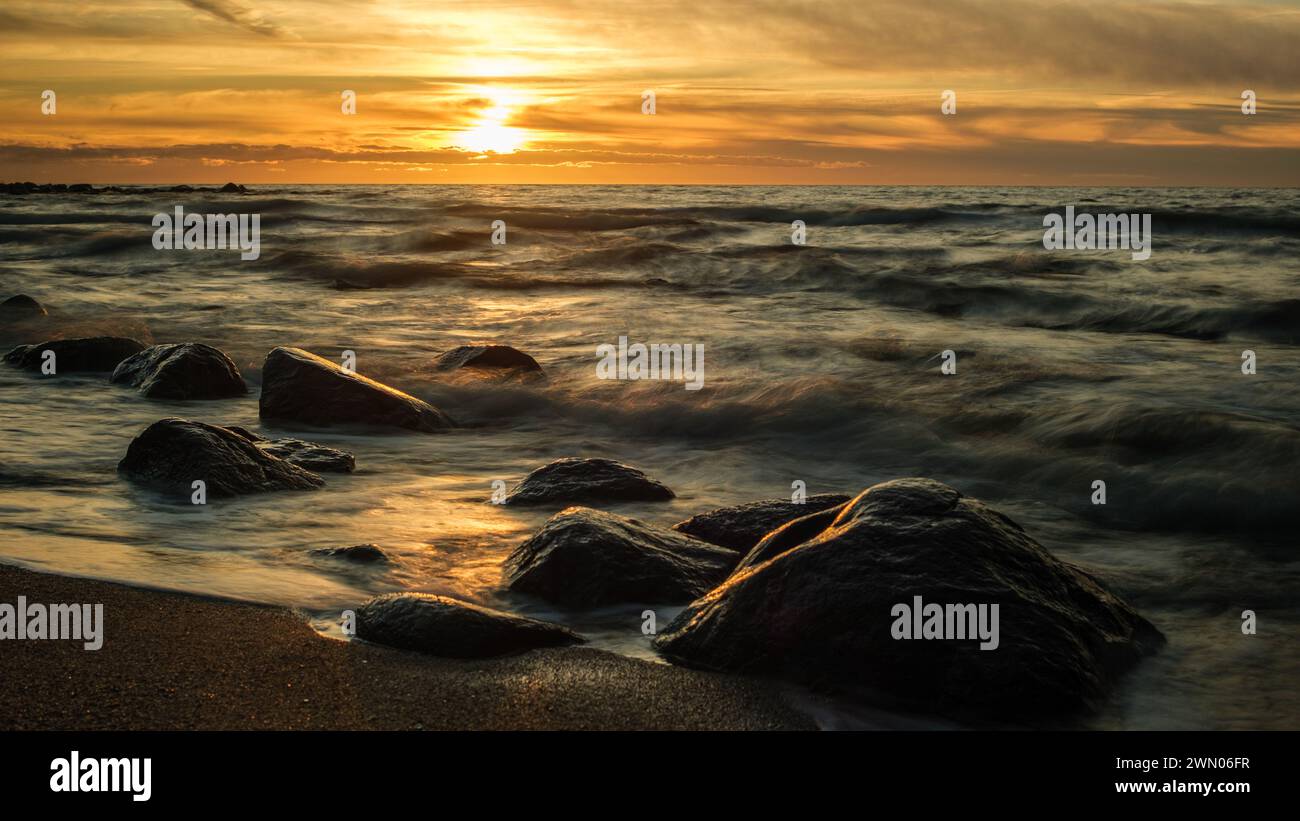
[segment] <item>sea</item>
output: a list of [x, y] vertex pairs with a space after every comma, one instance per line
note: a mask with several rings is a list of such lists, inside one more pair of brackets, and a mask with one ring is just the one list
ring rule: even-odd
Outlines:
[[[1300, 729], [1300, 189], [252, 185], [241, 195], [208, 187], [122, 186], [87, 192], [0, 194], [0, 298], [24, 292], [48, 306], [48, 336], [124, 335], [149, 343], [203, 341], [229, 353], [251, 386], [248, 397], [204, 402], [149, 401], [95, 373], [45, 377], [0, 366], [0, 561], [45, 571], [295, 607], [325, 634], [340, 637], [339, 614], [384, 591], [425, 590], [564, 623], [606, 650], [658, 661], [641, 616], [649, 608], [665, 626], [684, 602], [642, 602], [575, 613], [504, 589], [502, 560], [557, 510], [493, 505], [493, 490], [560, 456], [609, 456], [640, 468], [677, 492], [672, 502], [606, 505], [612, 511], [664, 526], [719, 506], [823, 492], [856, 493], [886, 479], [914, 476], [936, 478], [1007, 513], [1055, 555], [1095, 573], [1164, 631], [1170, 643], [1126, 677], [1107, 706], [1077, 726], [1106, 729]], [[295, 436], [355, 453], [354, 474], [325, 474], [326, 488], [187, 504], [124, 481], [115, 470], [134, 435], [168, 415], [249, 428], [270, 437]], [[458, 422], [456, 430], [435, 436], [261, 425], [257, 401], [263, 359], [274, 346], [298, 346], [338, 362], [350, 350], [359, 372], [431, 402]], [[1071, 206], [1076, 213], [1151, 215], [1151, 257], [1136, 261], [1128, 250], [1046, 250], [1043, 218]], [[259, 214], [259, 258], [231, 250], [155, 250], [152, 219], [181, 205], [187, 213]], [[628, 342], [703, 346], [703, 381], [599, 379], [597, 349]], [[436, 369], [438, 355], [458, 345], [507, 343], [537, 358], [545, 379], [468, 378]], [[388, 566], [356, 566], [311, 550], [375, 542], [396, 560]], [[897, 718], [844, 710], [824, 718], [828, 726], [889, 726]], [[29, 323], [0, 328], [4, 346], [43, 341]]]

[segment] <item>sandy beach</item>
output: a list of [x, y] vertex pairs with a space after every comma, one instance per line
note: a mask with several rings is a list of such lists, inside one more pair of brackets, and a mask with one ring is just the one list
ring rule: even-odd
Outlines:
[[101, 651], [85, 651], [79, 641], [0, 641], [0, 697], [6, 705], [0, 723], [3, 730], [365, 730], [531, 730], [813, 729], [813, 722], [788, 705], [775, 687], [751, 680], [646, 662], [587, 648], [547, 649], [486, 661], [460, 661], [322, 637], [288, 609], [162, 592], [0, 566], [0, 601], [91, 602], [104, 604], [105, 638]]

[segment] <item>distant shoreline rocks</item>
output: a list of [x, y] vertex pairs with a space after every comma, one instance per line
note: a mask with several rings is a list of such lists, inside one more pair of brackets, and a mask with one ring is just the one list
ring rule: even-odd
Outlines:
[[0, 194], [20, 195], [72, 193], [120, 193], [126, 191], [138, 193], [179, 193], [208, 192], [245, 194], [248, 190], [245, 186], [230, 182], [220, 187], [198, 187], [187, 185], [178, 185], [165, 187], [147, 186], [135, 186], [129, 187], [113, 185], [96, 188], [92, 185], [84, 183], [72, 184], [39, 184], [32, 182], [0, 183]]

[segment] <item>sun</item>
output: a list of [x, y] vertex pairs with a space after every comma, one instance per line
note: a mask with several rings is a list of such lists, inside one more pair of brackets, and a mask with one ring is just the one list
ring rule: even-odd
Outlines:
[[510, 154], [523, 147], [527, 139], [526, 130], [506, 124], [518, 104], [519, 94], [506, 89], [490, 88], [483, 91], [483, 96], [490, 100], [490, 105], [480, 111], [475, 122], [468, 128], [458, 133], [454, 139], [456, 146], [471, 151], [482, 153]]

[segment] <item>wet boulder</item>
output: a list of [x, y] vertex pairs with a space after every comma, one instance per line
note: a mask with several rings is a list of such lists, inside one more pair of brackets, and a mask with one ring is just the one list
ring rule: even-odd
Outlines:
[[581, 643], [583, 639], [563, 626], [516, 615], [443, 596], [421, 593], [390, 593], [371, 599], [357, 610], [356, 636], [370, 642], [447, 657], [460, 658], [481, 658], [521, 652], [536, 648], [561, 646]]
[[294, 438], [268, 439], [239, 426], [228, 426], [231, 430], [247, 439], [264, 452], [287, 461], [312, 472], [332, 472], [347, 473], [355, 470], [355, 457], [351, 453], [319, 444]]
[[675, 494], [666, 486], [637, 469], [611, 459], [570, 457], [557, 460], [534, 470], [509, 492], [505, 500], [505, 504], [530, 505], [647, 501], [656, 501], [674, 498]]
[[0, 318], [12, 320], [45, 316], [49, 313], [36, 299], [24, 294], [20, 294], [9, 297], [0, 303]]
[[[654, 642], [667, 658], [696, 667], [769, 675], [939, 713], [1019, 721], [1097, 708], [1118, 676], [1163, 644], [1161, 632], [1091, 575], [1053, 556], [1007, 517], [943, 484], [925, 479], [903, 479], [872, 486], [840, 509], [821, 529], [810, 528], [807, 520], [828, 515], [833, 509], [791, 522], [765, 539], [785, 540], [779, 549], [761, 542], [754, 550], [766, 552], [766, 560], [752, 562], [685, 609]], [[802, 539], [790, 538], [788, 530], [817, 530]]]
[[192, 482], [200, 479], [206, 484], [206, 496], [216, 498], [268, 491], [316, 489], [325, 484], [316, 474], [264, 452], [238, 433], [224, 427], [176, 418], [167, 418], [152, 424], [133, 440], [118, 467], [119, 473], [131, 480], [173, 494], [189, 498], [193, 492]]
[[121, 361], [145, 349], [145, 344], [130, 338], [101, 336], [97, 337], [54, 340], [36, 344], [19, 346], [9, 351], [4, 358], [6, 363], [26, 370], [39, 371], [47, 360], [46, 351], [53, 352], [55, 373], [60, 374], [72, 372], [112, 372]]
[[395, 428], [421, 432], [437, 432], [454, 426], [444, 413], [423, 401], [376, 381], [349, 371], [330, 361], [300, 349], [277, 347], [267, 355], [263, 369], [259, 413], [263, 420], [302, 423], [315, 426], [353, 425]]
[[571, 507], [550, 518], [537, 533], [513, 551], [503, 567], [509, 588], [516, 591], [528, 593], [561, 605], [582, 608], [629, 602], [663, 603], [686, 602], [704, 593], [724, 578], [741, 556], [736, 552], [700, 541], [666, 528], [649, 526], [640, 521], [583, 507]]
[[216, 399], [243, 396], [247, 393], [247, 386], [235, 363], [220, 349], [201, 343], [179, 343], [152, 346], [120, 362], [110, 377], [110, 382], [135, 386], [144, 397], [155, 399], [191, 400]]
[[848, 502], [851, 497], [841, 494], [818, 494], [806, 498], [803, 503], [780, 499], [758, 501], [737, 506], [720, 508], [696, 515], [673, 526], [675, 530], [717, 545], [744, 552], [753, 548], [764, 536], [788, 522]]
[[371, 543], [343, 547], [325, 548], [314, 549], [310, 551], [312, 555], [341, 559], [360, 564], [386, 564], [391, 561], [385, 551], [380, 546]]
[[474, 346], [460, 346], [440, 356], [435, 365], [437, 370], [452, 370], [461, 368], [541, 372], [542, 368], [533, 357], [512, 347], [503, 345], [478, 345]]

